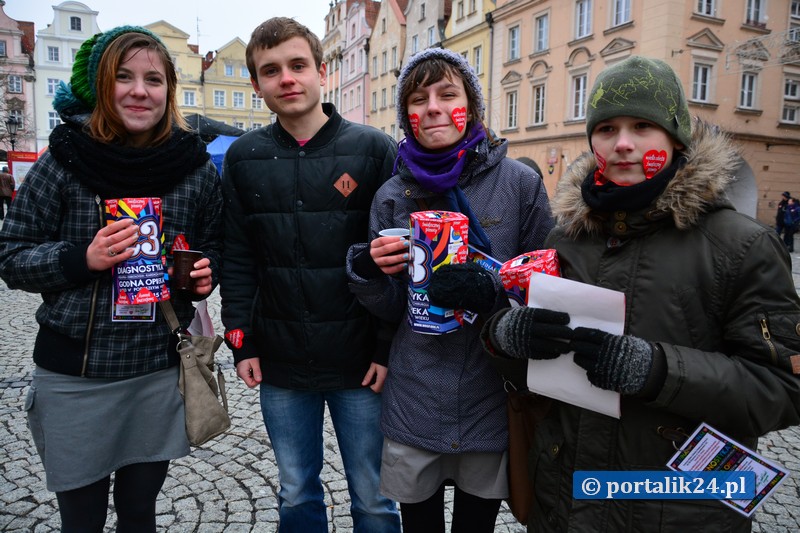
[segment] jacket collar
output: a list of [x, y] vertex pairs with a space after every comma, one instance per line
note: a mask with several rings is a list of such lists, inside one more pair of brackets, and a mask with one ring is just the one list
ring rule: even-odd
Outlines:
[[[322, 103], [323, 111], [329, 118], [319, 131], [305, 144], [303, 148], [312, 149], [318, 148], [324, 146], [333, 141], [343, 120], [341, 116], [336, 110], [333, 104], [329, 103]], [[273, 126], [274, 138], [282, 147], [294, 149], [299, 147], [297, 140], [287, 131], [282, 126], [278, 118]]]
[[627, 218], [637, 229], [634, 233], [645, 231], [645, 227], [655, 222], [670, 222], [680, 229], [686, 229], [696, 224], [703, 214], [724, 207], [732, 207], [724, 192], [735, 177], [734, 172], [740, 161], [739, 153], [730, 140], [717, 126], [696, 119], [693, 124], [692, 144], [685, 152], [688, 161], [676, 174], [662, 194], [646, 209], [636, 214], [621, 212], [600, 213], [592, 211], [582, 198], [581, 184], [588, 173], [595, 168], [595, 159], [591, 152], [584, 153], [573, 162], [559, 182], [551, 205], [558, 224], [569, 236], [576, 236], [581, 233], [596, 234], [614, 234], [613, 228], [620, 218]]

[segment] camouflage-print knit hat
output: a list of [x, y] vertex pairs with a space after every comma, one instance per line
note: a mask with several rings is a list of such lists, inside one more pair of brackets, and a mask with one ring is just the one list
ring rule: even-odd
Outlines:
[[591, 145], [592, 130], [601, 121], [620, 116], [629, 116], [647, 119], [660, 126], [679, 142], [688, 147], [691, 143], [691, 121], [688, 106], [680, 80], [668, 64], [660, 60], [634, 56], [605, 69], [599, 74], [589, 95], [586, 119], [587, 134]]
[[103, 33], [99, 33], [84, 41], [76, 54], [69, 85], [61, 84], [53, 101], [53, 107], [60, 113], [75, 107], [81, 107], [91, 111], [96, 105], [96, 78], [98, 66], [103, 54], [109, 45], [118, 37], [127, 33], [140, 33], [150, 37], [163, 46], [160, 38], [146, 28], [126, 25], [117, 27]]
[[397, 90], [397, 123], [407, 136], [413, 135], [407, 115], [406, 103], [400, 99], [409, 74], [415, 67], [426, 60], [435, 59], [442, 59], [450, 64], [461, 73], [465, 84], [469, 84], [478, 98], [479, 119], [484, 120], [485, 108], [480, 81], [472, 68], [463, 56], [448, 49], [436, 48], [428, 48], [412, 56], [402, 70], [398, 79]]

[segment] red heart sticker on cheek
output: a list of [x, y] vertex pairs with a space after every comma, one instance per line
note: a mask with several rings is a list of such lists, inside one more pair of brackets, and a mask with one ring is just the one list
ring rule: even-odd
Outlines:
[[467, 118], [466, 108], [464, 107], [453, 109], [451, 115], [453, 121], [458, 131], [462, 132], [466, 126]]
[[604, 173], [607, 165], [607, 163], [605, 159], [596, 149], [594, 153], [598, 169], [601, 174]]
[[642, 164], [646, 179], [650, 179], [661, 170], [663, 169], [667, 161], [667, 155], [666, 151], [649, 150], [643, 155]]
[[418, 114], [411, 114], [408, 118], [415, 138], [418, 138], [419, 134], [419, 124], [420, 122]]

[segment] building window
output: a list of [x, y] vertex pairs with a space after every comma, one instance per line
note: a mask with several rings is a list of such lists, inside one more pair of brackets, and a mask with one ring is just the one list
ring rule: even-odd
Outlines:
[[418, 37], [419, 36], [416, 35], [412, 36], [411, 45], [411, 53], [412, 55], [418, 52], [419, 48], [418, 43]]
[[788, 39], [791, 43], [796, 43], [800, 42], [800, 0], [792, 0], [790, 15], [791, 13], [790, 28]]
[[476, 0], [469, 0], [469, 13], [471, 14], [476, 12]]
[[517, 127], [517, 118], [518, 98], [518, 94], [516, 90], [511, 92], [507, 93], [507, 104], [506, 127], [508, 129], [512, 129]]
[[784, 97], [782, 113], [781, 118], [781, 122], [797, 124], [800, 123], [800, 79], [792, 78], [785, 78], [783, 98]]
[[0, 57], [7, 57], [7, 44], [5, 40], [0, 40]]
[[251, 108], [257, 110], [263, 109], [262, 108], [262, 99], [254, 92], [252, 93], [251, 94]]
[[55, 46], [47, 46], [47, 60], [53, 62], [58, 62], [60, 59], [59, 48]]
[[12, 110], [8, 111], [9, 118], [14, 118], [18, 125], [19, 130], [25, 130], [24, 119], [24, 115], [22, 111], [17, 109], [18, 110]]
[[191, 90], [183, 90], [183, 106], [194, 107], [196, 106], [196, 96], [195, 91]]
[[224, 67], [224, 76], [229, 77], [233, 77], [234, 73], [234, 68], [232, 64], [225, 64]]
[[479, 75], [482, 74], [482, 46], [480, 45], [473, 48], [473, 66], [475, 73]]
[[70, 29], [73, 31], [81, 31], [82, 29], [82, 23], [81, 18], [76, 16], [72, 16], [71, 18], [70, 16]]
[[382, 18], [381, 22], [382, 34], [385, 34], [386, 32], [386, 19], [384, 18]]
[[244, 108], [244, 92], [234, 91], [232, 97], [233, 107], [240, 109]]
[[384, 87], [381, 90], [381, 109], [383, 109], [387, 107], [387, 91]]
[[716, 0], [697, 0], [696, 11], [699, 14], [709, 16], [716, 16]]
[[8, 93], [22, 93], [22, 77], [18, 75], [8, 75]]
[[571, 104], [572, 113], [570, 119], [577, 120], [585, 119], [586, 110], [587, 76], [586, 74], [580, 74], [572, 77]]
[[514, 60], [519, 59], [520, 55], [520, 44], [519, 37], [520, 29], [518, 25], [509, 29], [508, 40], [509, 51], [508, 60], [510, 61]]
[[549, 45], [549, 14], [544, 14], [535, 18], [535, 32], [534, 41], [535, 45], [534, 52], [542, 52], [548, 49]]
[[253, 122], [252, 125], [251, 129], [253, 130], [260, 129], [263, 125], [262, 123], [258, 122]]
[[225, 107], [225, 92], [221, 90], [214, 90], [213, 95], [213, 101], [215, 107]]
[[465, 16], [464, 9], [464, 2], [463, 0], [459, 0], [458, 4], [457, 5], [457, 19], [461, 19]]
[[378, 69], [377, 56], [373, 56], [372, 59], [372, 74], [375, 78], [378, 74]]
[[695, 64], [693, 70], [692, 93], [692, 100], [699, 102], [709, 102], [710, 98], [711, 66], [703, 64]]
[[796, 18], [800, 18], [800, 0], [792, 0], [790, 9], [790, 13], [791, 17]]
[[355, 58], [355, 54], [354, 53], [350, 55], [349, 64], [349, 72], [354, 74], [355, 70], [356, 62]]
[[72, 63], [74, 63], [78, 52], [80, 50], [77, 48], [71, 48], [71, 59]]
[[390, 127], [390, 134], [392, 138], [396, 140], [396, 126], [395, 124], [391, 124]]
[[348, 99], [348, 95], [349, 94], [345, 93], [343, 95], [343, 110], [345, 111], [349, 111], [350, 109], [348, 106], [349, 101]]
[[249, 71], [246, 65], [241, 65], [240, 68], [240, 77], [243, 78], [249, 78], [250, 76]]
[[631, 0], [613, 0], [613, 26], [617, 26], [629, 22], [631, 19]]
[[245, 124], [235, 119], [233, 121], [233, 126], [236, 128], [242, 129], [243, 130], [245, 128]]
[[391, 50], [391, 68], [396, 70], [397, 66], [397, 48], [395, 45]]
[[382, 66], [381, 73], [384, 74], [387, 72], [388, 68], [388, 56], [386, 51], [383, 51], [381, 55], [382, 62]]
[[585, 37], [591, 34], [591, 0], [577, 0], [575, 6], [575, 38], [577, 39]]
[[371, 111], [375, 112], [376, 110], [377, 112], [377, 91], [373, 91], [371, 94]]
[[426, 7], [424, 2], [420, 4], [420, 20], [424, 20], [426, 15]]
[[745, 21], [747, 25], [762, 27], [766, 26], [764, 19], [764, 6], [765, 0], [747, 0], [746, 7], [746, 14]]
[[54, 78], [47, 78], [47, 85], [46, 92], [47, 96], [54, 96], [57, 90], [61, 80]]
[[393, 107], [396, 105], [396, 96], [397, 91], [396, 89], [396, 85], [392, 85], [390, 89], [390, 106]]
[[748, 73], [746, 72], [742, 74], [740, 90], [739, 107], [745, 109], [754, 109], [756, 106], [756, 89], [757, 75], [753, 73]]
[[428, 28], [428, 47], [429, 47], [433, 46], [436, 42], [435, 37], [434, 27], [432, 26]]
[[354, 22], [351, 26], [351, 39], [354, 39], [356, 35], [356, 26]]
[[55, 127], [62, 123], [58, 112], [54, 111], [48, 111], [48, 128], [51, 130], [55, 129]]
[[545, 85], [543, 84], [533, 85], [533, 96], [532, 101], [533, 105], [532, 114], [532, 125], [541, 125], [545, 123]]

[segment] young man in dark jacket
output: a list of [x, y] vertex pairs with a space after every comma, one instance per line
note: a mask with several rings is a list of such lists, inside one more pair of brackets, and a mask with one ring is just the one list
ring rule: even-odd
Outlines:
[[395, 503], [379, 494], [379, 473], [383, 438], [379, 428], [380, 394], [386, 372], [388, 350], [381, 356], [376, 348], [374, 320], [350, 293], [345, 272], [345, 256], [350, 245], [367, 239], [370, 203], [375, 192], [391, 174], [397, 147], [391, 138], [375, 129], [345, 121], [331, 104], [321, 104], [320, 95], [327, 78], [320, 40], [307, 28], [288, 18], [271, 18], [255, 29], [245, 52], [253, 88], [278, 117], [277, 123], [244, 135], [231, 146], [224, 161], [225, 247], [222, 281], [222, 318], [239, 376], [249, 388], [260, 385], [261, 410], [278, 464], [281, 488], [279, 494], [280, 531], [327, 532], [327, 515], [319, 476], [323, 460], [323, 416], [326, 403], [333, 422], [348, 481], [354, 532], [399, 532], [400, 522]]

